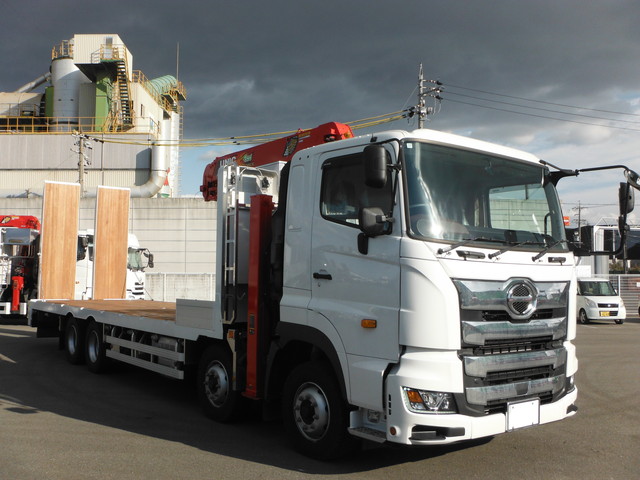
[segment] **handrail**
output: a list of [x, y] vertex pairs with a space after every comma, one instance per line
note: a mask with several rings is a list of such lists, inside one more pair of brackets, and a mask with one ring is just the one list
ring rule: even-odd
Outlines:
[[[74, 131], [87, 134], [118, 133], [123, 133], [122, 125], [117, 122], [110, 121], [109, 117], [47, 117], [25, 116], [0, 116], [0, 135], [23, 134], [68, 134]], [[126, 133], [147, 133], [158, 135], [160, 126], [152, 117], [142, 117], [137, 120], [134, 127], [128, 129]]]

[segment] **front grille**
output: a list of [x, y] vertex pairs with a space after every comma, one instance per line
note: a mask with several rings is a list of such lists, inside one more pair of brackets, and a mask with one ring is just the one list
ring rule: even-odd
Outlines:
[[618, 308], [619, 305], [616, 303], [599, 303], [598, 306], [598, 308]]
[[510, 342], [502, 340], [487, 341], [485, 345], [473, 348], [473, 355], [491, 355], [511, 353], [517, 353], [535, 351], [541, 351], [550, 348], [551, 337], [542, 337], [540, 338], [534, 338], [523, 341], [514, 341]]
[[[506, 413], [507, 409], [507, 401], [491, 401], [484, 409], [485, 413], [488, 414]], [[550, 391], [549, 393], [541, 394], [534, 396], [539, 399], [541, 405], [547, 404], [553, 402], [553, 395]], [[517, 400], [522, 400], [521, 398]]]
[[543, 367], [510, 371], [489, 373], [483, 382], [485, 386], [489, 386], [525, 380], [530, 380], [549, 377], [553, 372], [553, 368], [549, 366]]
[[[509, 315], [507, 311], [501, 310], [486, 310], [481, 312], [482, 319], [486, 321], [519, 321], [514, 319]], [[553, 309], [545, 309], [536, 311], [527, 321], [539, 319], [548, 319], [553, 318], [554, 314]]]

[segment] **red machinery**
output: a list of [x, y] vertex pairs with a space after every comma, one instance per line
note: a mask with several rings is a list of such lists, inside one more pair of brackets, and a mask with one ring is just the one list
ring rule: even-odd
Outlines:
[[26, 315], [27, 300], [34, 297], [37, 291], [36, 286], [37, 267], [36, 269], [37, 248], [36, 244], [41, 226], [39, 221], [36, 217], [28, 215], [0, 215], [0, 314], [13, 314]]
[[40, 230], [41, 226], [39, 221], [36, 217], [28, 215], [5, 215], [0, 217], [0, 227], [13, 227]]
[[257, 146], [216, 158], [213, 162], [206, 166], [203, 175], [203, 183], [200, 188], [205, 201], [217, 201], [217, 174], [219, 166], [229, 162], [235, 161], [239, 166], [259, 166], [281, 161], [288, 162], [296, 151], [329, 142], [353, 137], [353, 132], [348, 125], [334, 122], [330, 122], [308, 130], [300, 130], [295, 134], [268, 142]]

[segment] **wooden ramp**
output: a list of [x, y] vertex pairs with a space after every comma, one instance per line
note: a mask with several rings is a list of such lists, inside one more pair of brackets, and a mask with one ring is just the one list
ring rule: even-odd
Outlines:
[[128, 233], [130, 189], [99, 186], [97, 193], [94, 242], [93, 299], [117, 299], [126, 297], [126, 285], [128, 246]]
[[77, 237], [79, 218], [80, 184], [53, 182], [46, 181], [44, 189], [43, 209], [41, 219], [42, 226], [40, 240], [39, 291], [38, 298], [74, 298], [77, 251]]

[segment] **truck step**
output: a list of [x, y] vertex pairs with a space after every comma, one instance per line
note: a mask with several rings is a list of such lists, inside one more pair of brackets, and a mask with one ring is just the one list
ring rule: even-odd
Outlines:
[[384, 431], [376, 430], [371, 428], [365, 427], [357, 427], [353, 428], [348, 428], [349, 433], [355, 436], [379, 443], [384, 443], [386, 440], [386, 435]]

